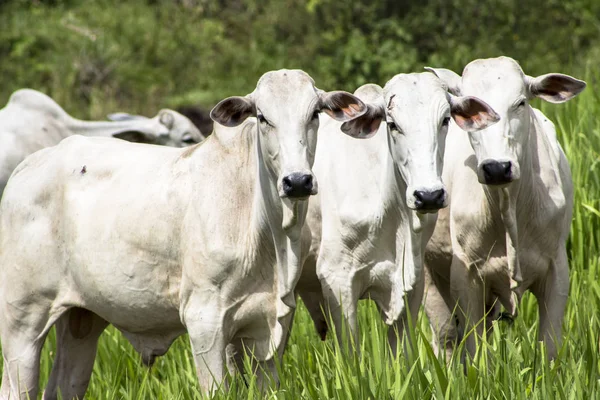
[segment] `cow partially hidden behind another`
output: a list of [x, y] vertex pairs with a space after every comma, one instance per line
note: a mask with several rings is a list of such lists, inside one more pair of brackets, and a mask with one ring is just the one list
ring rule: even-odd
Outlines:
[[[494, 111], [479, 99], [449, 95], [438, 78], [432, 73], [398, 74], [382, 88], [372, 84], [362, 86], [354, 93], [369, 106], [367, 114], [348, 122], [324, 121], [320, 129], [314, 170], [322, 186], [320, 194], [310, 201], [307, 225], [313, 234], [313, 242], [297, 290], [307, 306], [319, 332], [324, 335], [327, 328], [321, 309], [330, 309], [339, 339], [342, 338], [343, 321], [347, 323], [353, 340], [358, 338], [357, 308], [359, 299], [370, 298], [376, 303], [386, 323], [396, 328], [401, 336], [411, 314], [416, 319], [423, 295], [423, 250], [433, 231], [438, 209], [446, 206], [447, 197], [441, 178], [444, 147], [449, 122], [452, 117], [467, 131], [482, 129], [498, 120]], [[397, 331], [391, 327], [388, 338], [393, 351], [397, 348]], [[357, 130], [350, 136], [375, 137], [362, 141], [340, 134]]]
[[[501, 117], [499, 123], [482, 131], [466, 134], [455, 126], [450, 129], [444, 163], [443, 180], [450, 194], [450, 206], [440, 212], [435, 231], [427, 247], [425, 257], [429, 281], [425, 305], [438, 343], [449, 358], [461, 335], [474, 331], [480, 336], [500, 314], [500, 304], [504, 306], [509, 314], [515, 315], [518, 301], [526, 290], [531, 290], [537, 299], [540, 319], [539, 337], [546, 345], [549, 358], [554, 358], [561, 343], [561, 328], [569, 287], [569, 275], [566, 247], [573, 209], [573, 186], [568, 162], [556, 137], [553, 124], [538, 110], [531, 107], [527, 101], [536, 97], [554, 103], [561, 103], [571, 99], [585, 88], [585, 83], [569, 76], [555, 73], [532, 77], [525, 75], [516, 61], [506, 57], [474, 61], [466, 66], [462, 77], [447, 69], [432, 69], [447, 85], [451, 93], [476, 96], [487, 102]], [[475, 334], [468, 334], [466, 345], [471, 356], [475, 353]], [[458, 328], [452, 316], [454, 309], [458, 320]]]
[[264, 74], [251, 95], [224, 99], [210, 113], [218, 124], [213, 135], [199, 145], [183, 149], [135, 144], [101, 138], [73, 137], [27, 158], [16, 170], [6, 188], [0, 208], [0, 329], [5, 370], [0, 393], [0, 400], [37, 397], [40, 351], [49, 328], [57, 324], [57, 354], [44, 398], [55, 399], [60, 390], [64, 399], [84, 396], [94, 362], [97, 339], [109, 322], [119, 328], [148, 363], [165, 353], [175, 338], [188, 331], [200, 385], [207, 392], [223, 380], [227, 345], [247, 346], [259, 360], [270, 360], [285, 341], [294, 305], [294, 290], [301, 268], [302, 247], [307, 248], [309, 238], [301, 235], [309, 196], [317, 192], [317, 182], [311, 171], [321, 110], [344, 122], [367, 111], [363, 102], [347, 92], [323, 92], [315, 88], [312, 78], [300, 70], [283, 70]]
[[108, 115], [114, 121], [84, 121], [72, 117], [51, 98], [40, 92], [30, 89], [21, 89], [12, 94], [6, 106], [0, 110], [0, 196], [12, 172], [27, 156], [43, 148], [56, 145], [64, 138], [74, 135], [113, 137], [139, 142], [181, 147], [194, 143], [198, 143], [205, 138], [188, 118], [172, 110], [166, 109], [160, 110], [157, 116], [150, 118], [120, 113]]

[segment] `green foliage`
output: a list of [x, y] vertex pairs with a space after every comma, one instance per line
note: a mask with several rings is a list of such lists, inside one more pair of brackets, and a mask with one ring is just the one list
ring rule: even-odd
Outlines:
[[396, 73], [421, 70], [424, 65], [441, 66], [460, 71], [467, 62], [478, 57], [509, 55], [520, 61], [530, 75], [554, 71], [581, 73], [587, 62], [592, 63], [600, 56], [600, 46], [595, 42], [599, 32], [600, 2], [593, 0], [533, 0], [525, 2], [506, 0], [483, 2], [478, 0], [370, 1], [341, 2], [330, 0], [128, 0], [97, 0], [93, 2], [80, 0], [4, 0], [0, 7], [0, 105], [17, 88], [30, 87], [46, 92], [76, 116], [98, 118], [117, 109], [152, 114], [160, 107], [173, 107], [193, 103], [209, 107], [225, 96], [251, 92], [262, 72], [283, 67], [304, 69], [315, 78], [318, 86], [328, 90], [341, 89], [352, 91], [368, 81], [383, 84]]

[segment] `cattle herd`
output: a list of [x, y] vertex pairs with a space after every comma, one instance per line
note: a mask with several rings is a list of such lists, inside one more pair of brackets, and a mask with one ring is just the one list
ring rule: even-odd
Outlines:
[[[265, 72], [250, 95], [223, 99], [210, 111], [215, 131], [206, 139], [182, 114], [162, 109], [154, 119], [121, 113], [110, 115], [112, 121], [82, 121], [71, 117], [49, 97], [29, 89], [16, 91], [0, 114], [0, 335], [4, 364], [0, 400], [37, 398], [41, 349], [50, 327], [56, 326], [57, 350], [44, 399], [83, 398], [90, 379], [99, 337], [109, 323], [121, 331], [149, 366], [182, 334], [188, 332], [200, 387], [209, 393], [224, 381], [227, 371], [243, 368], [243, 353], [250, 350], [261, 369], [275, 374], [274, 361], [282, 356], [292, 327], [297, 295], [302, 298], [322, 338], [334, 330], [343, 350], [351, 351], [358, 337], [357, 302], [365, 298], [373, 299], [389, 329], [389, 343], [393, 352], [422, 303], [431, 323], [435, 350], [450, 357], [463, 337], [466, 341], [465, 358], [476, 353], [477, 340], [501, 317], [515, 318], [520, 297], [529, 289], [539, 303], [539, 339], [545, 343], [549, 359], [556, 356], [569, 285], [566, 245], [573, 205], [573, 187], [569, 167], [552, 122], [527, 102], [536, 97], [556, 104], [570, 100], [585, 88], [586, 83], [558, 72], [531, 78], [509, 57], [471, 61], [460, 76], [448, 69], [428, 68], [426, 72], [395, 75], [384, 87], [368, 83], [353, 93], [317, 90], [311, 77], [299, 69]], [[148, 143], [133, 143], [115, 137]]]

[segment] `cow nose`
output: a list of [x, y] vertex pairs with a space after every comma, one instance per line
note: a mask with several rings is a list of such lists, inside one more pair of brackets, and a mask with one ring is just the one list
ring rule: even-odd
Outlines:
[[441, 209], [444, 205], [445, 195], [445, 189], [438, 189], [440, 190], [428, 191], [414, 191], [415, 201], [415, 208], [418, 210], [437, 210]]
[[312, 192], [313, 188], [313, 179], [312, 175], [307, 174], [293, 173], [283, 178], [282, 182], [283, 184], [283, 190], [286, 196], [294, 198], [302, 198], [310, 196]]
[[483, 169], [485, 183], [489, 185], [498, 185], [510, 183], [512, 180], [512, 165], [510, 161], [503, 162], [493, 161], [489, 161], [482, 164], [482, 171]]

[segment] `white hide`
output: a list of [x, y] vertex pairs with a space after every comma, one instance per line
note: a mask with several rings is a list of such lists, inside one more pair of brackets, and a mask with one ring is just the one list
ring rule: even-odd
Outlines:
[[[444, 147], [450, 117], [460, 118], [466, 129], [478, 129], [469, 125], [474, 111], [489, 123], [496, 122], [495, 113], [477, 99], [449, 96], [439, 79], [430, 73], [397, 75], [382, 88], [372, 84], [363, 86], [354, 93], [369, 106], [367, 113], [355, 120], [343, 124], [333, 121], [323, 121], [320, 129], [314, 170], [322, 186], [319, 195], [310, 201], [307, 223], [313, 235], [313, 242], [297, 290], [307, 306], [319, 333], [324, 337], [327, 330], [321, 308], [330, 310], [340, 340], [343, 322], [347, 323], [353, 338], [357, 338], [357, 301], [369, 297], [374, 300], [387, 324], [396, 326], [401, 334], [407, 320], [405, 300], [407, 295], [410, 315], [416, 317], [423, 294], [422, 253], [435, 225], [436, 211], [447, 204], [441, 176]], [[439, 193], [438, 203], [428, 208], [419, 208], [415, 195], [418, 190], [424, 193]], [[360, 136], [373, 138], [359, 140], [339, 134], [340, 130], [347, 132], [354, 129], [362, 132]], [[396, 350], [396, 333], [390, 328], [389, 341]]]
[[[0, 332], [5, 368], [0, 393], [0, 399], [37, 398], [40, 352], [46, 334], [53, 324], [57, 323], [57, 357], [43, 398], [55, 399], [59, 390], [64, 398], [84, 397], [94, 361], [97, 338], [109, 322], [119, 329], [141, 354], [144, 362], [151, 364], [155, 357], [165, 353], [175, 338], [188, 331], [200, 385], [207, 392], [224, 380], [226, 347], [246, 346], [258, 360], [272, 360], [275, 350], [281, 353], [294, 307], [294, 287], [300, 273], [300, 260], [310, 240], [300, 234], [305, 217], [307, 200], [280, 194], [282, 171], [311, 173], [319, 115], [321, 109], [341, 120], [361, 114], [366, 107], [356, 97], [344, 92], [325, 93], [315, 89], [313, 80], [302, 71], [281, 70], [264, 74], [252, 95], [225, 99], [210, 114], [216, 122], [214, 134], [200, 144], [183, 149], [129, 143], [110, 139], [74, 136], [28, 157], [15, 171], [6, 188], [0, 208]], [[284, 142], [293, 150], [280, 151]], [[258, 114], [262, 122], [250, 117]]]
[[[500, 122], [492, 127], [466, 135], [455, 126], [450, 127], [444, 163], [443, 181], [447, 186], [451, 201], [448, 208], [439, 213], [438, 223], [425, 255], [429, 283], [425, 305], [439, 344], [449, 357], [460, 336], [475, 326], [478, 335], [492, 326], [491, 321], [500, 317], [500, 303], [514, 318], [518, 301], [526, 290], [531, 290], [538, 300], [540, 319], [539, 338], [545, 341], [550, 359], [555, 357], [561, 342], [561, 327], [569, 286], [566, 246], [573, 208], [573, 185], [567, 160], [557, 140], [553, 124], [539, 111], [529, 106], [528, 100], [536, 96], [552, 102], [567, 101], [584, 89], [585, 83], [563, 74], [549, 74], [534, 78], [525, 75], [518, 64], [509, 57], [473, 61], [465, 68], [462, 77], [446, 69], [431, 69], [447, 83], [450, 91], [456, 94], [477, 96], [487, 102], [500, 116]], [[503, 181], [490, 183], [481, 167], [489, 162], [508, 162]], [[472, 333], [467, 339], [467, 348], [472, 356], [475, 351], [475, 338]], [[454, 323], [451, 310], [458, 304], [458, 328]]]
[[56, 102], [43, 93], [29, 89], [21, 89], [12, 94], [6, 106], [0, 110], [0, 196], [12, 172], [28, 155], [43, 148], [58, 144], [62, 139], [74, 135], [116, 137], [133, 137], [132, 132], [137, 132], [137, 141], [154, 143], [180, 147], [186, 144], [184, 137], [189, 138], [196, 143], [203, 139], [202, 135], [189, 119], [172, 110], [161, 110], [155, 118], [135, 117], [123, 113], [115, 114], [113, 118], [118, 118], [119, 122], [101, 121], [84, 121], [76, 119], [67, 114]]

